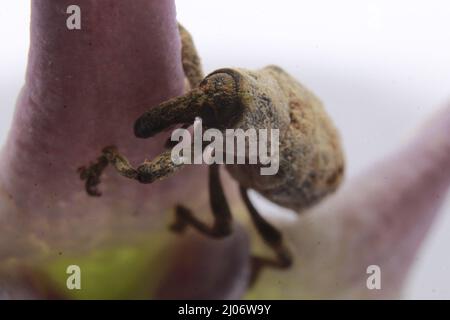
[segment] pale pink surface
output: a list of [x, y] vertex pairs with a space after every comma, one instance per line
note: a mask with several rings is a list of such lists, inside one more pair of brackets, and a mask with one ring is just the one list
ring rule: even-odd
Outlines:
[[[142, 161], [144, 157], [152, 157], [161, 147], [161, 140], [144, 141], [134, 138], [132, 129], [134, 120], [147, 108], [183, 91], [183, 76], [180, 64], [180, 47], [174, 15], [175, 9], [172, 1], [136, 1], [130, 2], [106, 1], [79, 1], [82, 11], [82, 31], [67, 31], [65, 10], [73, 2], [38, 0], [32, 2], [31, 43], [26, 81], [18, 103], [13, 127], [5, 149], [2, 165], [8, 168], [2, 178], [3, 184], [21, 206], [37, 210], [46, 200], [50, 202], [69, 200], [73, 194], [82, 190], [82, 182], [75, 178], [77, 168], [96, 158], [105, 145], [115, 144], [127, 154], [134, 163]], [[134, 194], [143, 188], [130, 181], [123, 181], [123, 188]], [[152, 189], [163, 187], [156, 185], [147, 189], [147, 195], [155, 194]], [[106, 197], [114, 195], [105, 193]]]
[[[176, 178], [145, 186], [122, 178], [109, 169], [105, 176], [101, 188], [104, 194], [102, 198], [89, 198], [84, 190], [84, 183], [78, 178], [77, 168], [96, 159], [104, 146], [115, 145], [136, 165], [162, 151], [167, 133], [154, 139], [140, 140], [134, 137], [133, 124], [137, 117], [147, 109], [184, 91], [184, 76], [181, 65], [181, 49], [173, 0], [138, 0], [128, 1], [106, 0], [77, 0], [82, 12], [82, 30], [69, 31], [66, 27], [66, 9], [74, 1], [62, 0], [32, 0], [31, 41], [26, 81], [17, 105], [14, 122], [1, 158], [1, 186], [10, 206], [15, 208], [0, 216], [4, 223], [2, 227], [2, 242], [11, 244], [0, 248], [0, 259], [38, 254], [28, 240], [28, 235], [43, 242], [47, 253], [62, 247], [65, 251], [93, 249], [109, 237], [125, 240], [135, 234], [163, 230], [168, 233], [167, 226], [172, 217], [175, 204], [182, 203], [196, 210], [208, 211], [206, 168], [197, 166], [182, 171]], [[230, 250], [240, 262], [230, 267], [233, 274], [247, 274], [247, 260], [248, 246], [241, 234], [239, 244], [231, 238], [227, 243], [215, 242], [202, 252], [214, 251], [226, 257]], [[223, 272], [231, 272], [225, 267], [214, 276], [221, 278]], [[237, 293], [229, 281], [226, 290]], [[190, 237], [180, 237], [179, 242], [189, 242]], [[228, 297], [229, 291], [223, 290], [221, 297]], [[176, 264], [183, 268], [183, 260]], [[200, 268], [191, 272], [203, 272]]]

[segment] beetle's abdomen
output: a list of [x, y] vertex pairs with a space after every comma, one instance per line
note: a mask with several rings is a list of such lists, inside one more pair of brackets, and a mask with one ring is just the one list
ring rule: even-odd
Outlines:
[[241, 123], [241, 128], [246, 129], [256, 125], [249, 123], [260, 117], [265, 117], [264, 125], [257, 123], [259, 127], [279, 129], [279, 165], [278, 172], [273, 176], [267, 176], [261, 175], [261, 165], [228, 165], [227, 168], [233, 177], [246, 187], [254, 189], [270, 200], [278, 204], [298, 211], [317, 202], [327, 195], [336, 190], [340, 183], [344, 172], [344, 158], [338, 132], [319, 99], [312, 93], [280, 68], [274, 66], [270, 66], [256, 72], [241, 70], [246, 76], [247, 81], [242, 81], [241, 89], [248, 92], [247, 97], [243, 103], [248, 111], [247, 119]]

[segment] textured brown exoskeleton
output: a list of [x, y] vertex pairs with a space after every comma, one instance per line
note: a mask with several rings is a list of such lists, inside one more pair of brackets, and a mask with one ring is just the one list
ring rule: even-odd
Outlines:
[[[189, 33], [181, 26], [179, 26], [183, 46], [182, 57], [183, 67], [191, 88], [185, 95], [174, 98], [150, 109], [137, 120], [134, 127], [135, 135], [140, 138], [149, 138], [174, 125], [181, 124], [187, 127], [193, 123], [196, 117], [201, 117], [204, 128], [229, 129], [279, 129], [279, 172], [272, 176], [264, 176], [259, 173], [262, 165], [246, 164], [225, 165], [230, 174], [240, 185], [241, 194], [257, 230], [268, 245], [273, 248], [277, 255], [277, 262], [264, 259], [254, 260], [257, 264], [287, 267], [292, 263], [292, 258], [283, 242], [281, 233], [264, 220], [253, 206], [247, 195], [247, 189], [254, 189], [268, 199], [282, 206], [299, 211], [312, 205], [337, 188], [341, 181], [344, 170], [344, 159], [337, 131], [325, 111], [320, 101], [309, 91], [279, 67], [272, 66], [256, 71], [241, 69], [219, 69], [204, 78], [201, 68], [200, 61]], [[93, 196], [101, 195], [96, 188], [99, 183], [101, 173], [108, 164], [112, 164], [121, 175], [145, 183], [150, 183], [167, 177], [183, 166], [172, 163], [170, 149], [151, 161], [146, 161], [137, 168], [133, 168], [126, 159], [113, 147], [106, 147], [96, 163], [87, 168], [80, 168], [81, 178], [86, 181], [86, 191]], [[189, 225], [209, 236], [218, 238], [230, 235], [232, 220], [230, 210], [220, 181], [218, 165], [213, 163], [210, 167], [209, 180], [210, 202], [215, 221], [212, 228], [198, 220], [188, 209], [180, 205], [176, 209], [176, 221], [171, 228], [176, 231], [182, 231]]]

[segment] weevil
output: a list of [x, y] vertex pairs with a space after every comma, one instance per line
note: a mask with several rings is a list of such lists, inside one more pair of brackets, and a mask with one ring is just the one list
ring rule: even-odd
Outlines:
[[[228, 128], [279, 130], [279, 169], [277, 175], [265, 176], [260, 174], [261, 164], [240, 164], [224, 165], [229, 173], [239, 183], [240, 193], [255, 226], [265, 243], [273, 249], [276, 254], [277, 260], [255, 259], [255, 265], [269, 265], [285, 269], [292, 264], [293, 258], [283, 240], [282, 234], [259, 214], [249, 198], [247, 190], [252, 189], [277, 204], [301, 212], [337, 189], [344, 175], [344, 158], [338, 132], [318, 98], [281, 68], [276, 66], [269, 66], [257, 71], [235, 68], [219, 69], [204, 77], [199, 57], [191, 36], [183, 26], [179, 25], [182, 48], [182, 64], [190, 89], [186, 94], [164, 102], [151, 108], [135, 121], [134, 132], [137, 138], [149, 138], [174, 125], [190, 126], [199, 116], [205, 128], [213, 128], [224, 131]], [[146, 160], [135, 169], [115, 147], [106, 147], [96, 162], [79, 169], [81, 179], [85, 180], [86, 192], [93, 196], [99, 196], [98, 186], [101, 174], [108, 164], [113, 165], [120, 175], [143, 183], [152, 183], [172, 175], [184, 165], [172, 162], [170, 149], [150, 161]], [[232, 231], [232, 215], [221, 183], [218, 163], [209, 166], [209, 184], [210, 204], [214, 220], [213, 226], [209, 226], [195, 217], [189, 209], [181, 205], [176, 206], [176, 219], [171, 229], [180, 233], [189, 226], [210, 237], [219, 238], [228, 236]]]

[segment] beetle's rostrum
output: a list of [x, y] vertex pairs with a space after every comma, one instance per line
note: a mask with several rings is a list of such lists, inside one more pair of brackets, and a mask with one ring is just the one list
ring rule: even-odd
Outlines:
[[198, 88], [192, 90], [183, 96], [172, 99], [157, 106], [152, 108], [136, 120], [134, 127], [134, 132], [137, 138], [148, 138], [175, 124], [192, 124], [196, 117], [201, 117], [207, 126], [220, 129], [233, 128], [240, 117], [243, 109], [239, 104], [239, 95], [237, 91], [238, 82], [230, 73], [234, 71], [230, 69], [207, 76], [200, 84]]
[[[253, 258], [255, 270], [259, 270], [261, 266], [288, 267], [292, 262], [292, 258], [283, 240], [282, 234], [261, 217], [247, 196], [247, 189], [255, 190], [271, 201], [298, 212], [314, 204], [338, 188], [344, 173], [344, 158], [337, 130], [317, 97], [282, 69], [276, 66], [269, 66], [257, 71], [235, 68], [219, 69], [204, 78], [199, 59], [190, 35], [180, 26], [183, 68], [191, 89], [185, 95], [171, 99], [151, 108], [136, 121], [134, 131], [137, 138], [149, 138], [170, 127], [180, 124], [189, 127], [197, 117], [201, 117], [204, 129], [213, 128], [223, 131], [227, 129], [254, 129], [279, 130], [279, 169], [276, 175], [260, 175], [261, 164], [226, 164], [226, 169], [239, 184], [242, 198], [258, 231], [264, 240], [277, 254], [277, 260]], [[147, 184], [169, 177], [184, 166], [171, 161], [171, 151], [167, 150], [151, 161], [146, 161], [135, 169], [115, 147], [106, 147], [96, 163], [79, 169], [81, 178], [86, 181], [86, 191], [93, 196], [99, 196], [98, 186], [102, 172], [111, 163], [121, 175]], [[214, 164], [210, 166], [209, 181], [210, 203], [215, 222], [211, 227], [200, 221], [186, 208], [179, 204], [176, 209], [176, 220], [171, 229], [180, 232], [189, 225], [208, 236], [220, 238], [231, 233], [231, 213], [220, 181], [218, 165]]]

